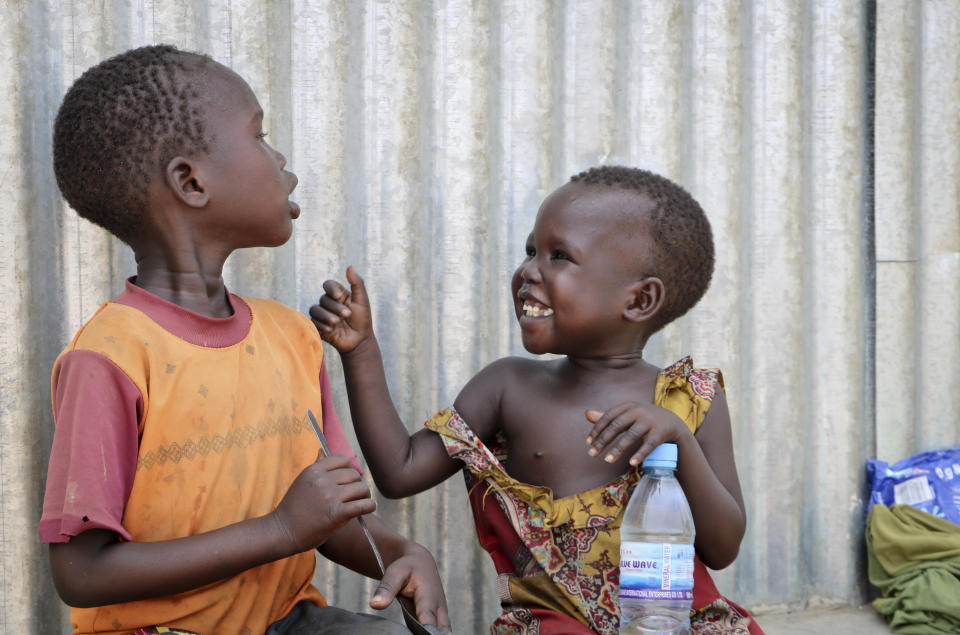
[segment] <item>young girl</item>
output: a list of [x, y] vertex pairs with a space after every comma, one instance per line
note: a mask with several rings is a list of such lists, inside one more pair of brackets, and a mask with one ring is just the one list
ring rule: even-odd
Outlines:
[[639, 169], [604, 166], [581, 173], [544, 200], [526, 245], [526, 257], [512, 277], [512, 293], [525, 349], [534, 354], [553, 353], [563, 357], [547, 360], [510, 357], [494, 361], [466, 384], [452, 407], [433, 416], [419, 432], [409, 436], [390, 399], [363, 281], [351, 267], [347, 272], [350, 290], [331, 280], [324, 284], [325, 296], [309, 311], [323, 338], [340, 351], [357, 438], [378, 487], [388, 497], [408, 496], [427, 489], [464, 469], [480, 540], [498, 568], [503, 612], [493, 623], [493, 633], [617, 633], [619, 621], [618, 600], [619, 527], [643, 457], [664, 441], [678, 444], [678, 476], [697, 524], [693, 632], [761, 632], [744, 611], [720, 597], [703, 565], [718, 569], [733, 563], [745, 530], [746, 516], [732, 450], [730, 419], [718, 371], [695, 369], [689, 357], [661, 370], [643, 359], [643, 347], [651, 335], [692, 308], [708, 288], [714, 261], [711, 227], [698, 203], [683, 189], [666, 179]]

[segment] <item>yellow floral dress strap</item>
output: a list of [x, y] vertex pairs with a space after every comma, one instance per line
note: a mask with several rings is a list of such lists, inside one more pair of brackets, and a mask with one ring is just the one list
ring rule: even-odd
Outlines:
[[723, 388], [722, 375], [718, 369], [695, 369], [691, 356], [687, 356], [664, 369], [658, 374], [654, 397], [654, 404], [674, 412], [682, 419], [694, 434], [703, 422], [718, 387]]

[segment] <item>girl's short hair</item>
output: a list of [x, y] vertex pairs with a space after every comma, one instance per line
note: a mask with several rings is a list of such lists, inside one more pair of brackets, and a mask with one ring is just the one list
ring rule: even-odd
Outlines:
[[653, 322], [654, 332], [683, 315], [699, 301], [705, 293], [712, 277], [715, 255], [710, 224], [701, 206], [683, 187], [664, 177], [638, 168], [606, 165], [592, 168], [571, 177], [571, 181], [587, 185], [636, 190], [650, 201], [637, 209], [648, 209], [646, 221], [655, 246], [653, 257], [654, 270], [645, 273], [660, 278], [665, 286], [665, 305]]

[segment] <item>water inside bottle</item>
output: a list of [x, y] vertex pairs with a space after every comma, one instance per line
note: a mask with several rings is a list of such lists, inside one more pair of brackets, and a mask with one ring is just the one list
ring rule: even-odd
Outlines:
[[689, 635], [689, 631], [688, 624], [670, 616], [660, 615], [654, 615], [641, 618], [632, 622], [620, 631], [621, 635]]

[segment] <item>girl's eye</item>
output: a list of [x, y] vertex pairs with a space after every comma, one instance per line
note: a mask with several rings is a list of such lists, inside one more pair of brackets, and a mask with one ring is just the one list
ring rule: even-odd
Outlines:
[[533, 257], [536, 255], [536, 251], [534, 247], [528, 245], [525, 249], [526, 256], [529, 257]]
[[551, 258], [555, 260], [569, 260], [569, 256], [564, 252], [560, 250], [554, 250], [552, 254], [551, 253]]

